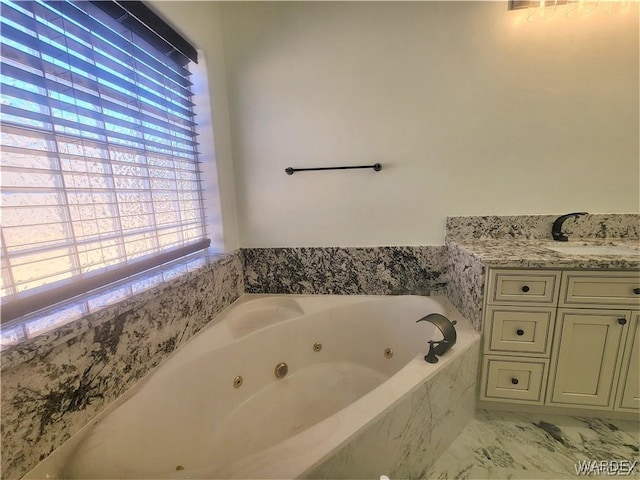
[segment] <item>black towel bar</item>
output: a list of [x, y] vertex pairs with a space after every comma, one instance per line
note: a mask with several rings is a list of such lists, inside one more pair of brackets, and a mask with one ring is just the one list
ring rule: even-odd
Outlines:
[[310, 171], [333, 170], [360, 169], [372, 168], [375, 171], [379, 171], [382, 169], [382, 165], [380, 163], [376, 163], [372, 165], [354, 166], [348, 166], [326, 167], [302, 168], [297, 168], [289, 167], [284, 170], [288, 175], [292, 175], [294, 172], [303, 171]]

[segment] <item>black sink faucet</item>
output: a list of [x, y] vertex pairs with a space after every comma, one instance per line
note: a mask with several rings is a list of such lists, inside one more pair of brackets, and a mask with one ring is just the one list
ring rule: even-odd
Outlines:
[[563, 215], [557, 218], [554, 222], [552, 228], [552, 236], [555, 241], [568, 241], [568, 237], [561, 231], [563, 223], [569, 218], [573, 217], [576, 218], [583, 215], [587, 215], [587, 212], [576, 212]]

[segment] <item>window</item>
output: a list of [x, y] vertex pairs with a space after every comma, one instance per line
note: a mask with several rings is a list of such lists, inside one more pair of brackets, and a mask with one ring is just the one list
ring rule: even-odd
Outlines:
[[140, 2], [104, 1], [1, 1], [1, 130], [2, 168], [1, 287], [3, 324], [23, 315], [208, 246], [205, 223], [189, 69], [189, 61], [197, 61], [196, 51]]

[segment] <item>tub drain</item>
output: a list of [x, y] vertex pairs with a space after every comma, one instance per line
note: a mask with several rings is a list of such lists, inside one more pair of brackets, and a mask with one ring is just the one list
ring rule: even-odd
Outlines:
[[235, 376], [233, 380], [233, 384], [234, 388], [239, 388], [243, 383], [243, 377], [241, 376]]
[[386, 348], [384, 351], [384, 356], [387, 358], [392, 358], [393, 356], [393, 350], [390, 348]]
[[322, 349], [322, 344], [319, 342], [315, 342], [313, 346], [313, 351], [316, 352], [320, 352]]

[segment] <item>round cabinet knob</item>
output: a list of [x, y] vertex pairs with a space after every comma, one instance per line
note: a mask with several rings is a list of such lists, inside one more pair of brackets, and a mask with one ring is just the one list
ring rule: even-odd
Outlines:
[[633, 293], [637, 295], [640, 295], [640, 286], [639, 288], [635, 288], [633, 289]]
[[530, 291], [530, 287], [526, 285], [521, 288], [522, 292], [526, 293]]
[[519, 336], [523, 336], [524, 334], [524, 330], [520, 329], [519, 328], [516, 332], [517, 335]]
[[512, 378], [511, 381], [511, 382], [513, 385], [517, 385], [519, 382], [520, 381], [516, 378]]
[[618, 318], [618, 323], [621, 325], [625, 325], [627, 323], [627, 319], [625, 318]]

